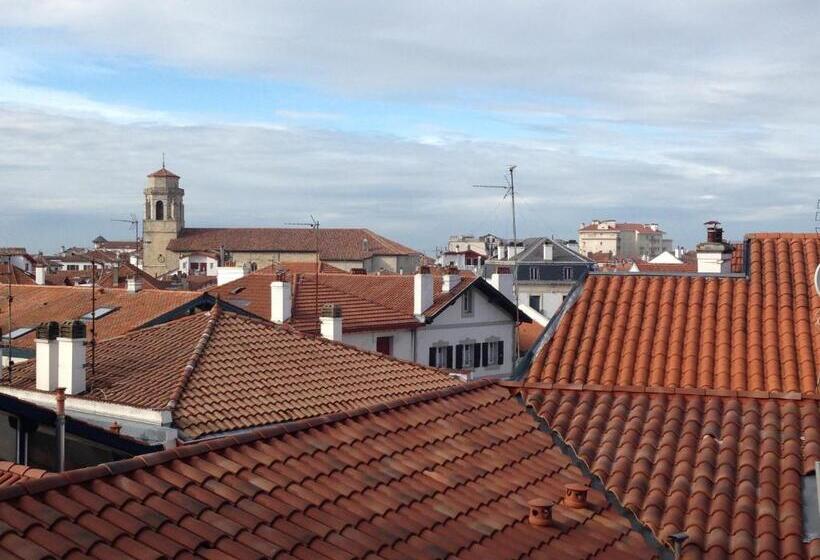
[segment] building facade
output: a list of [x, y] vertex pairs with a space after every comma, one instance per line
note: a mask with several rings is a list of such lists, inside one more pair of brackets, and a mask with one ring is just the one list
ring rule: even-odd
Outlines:
[[608, 254], [615, 258], [633, 258], [647, 260], [651, 259], [666, 251], [672, 250], [673, 242], [664, 238], [665, 232], [655, 223], [644, 224], [632, 223], [621, 223], [614, 220], [594, 220], [588, 224], [582, 224], [578, 231], [579, 252], [583, 255], [598, 254]]
[[543, 237], [526, 239], [515, 244], [510, 243], [499, 245], [496, 257], [487, 261], [484, 267], [484, 276], [489, 277], [501, 268], [508, 269], [517, 275], [518, 304], [528, 306], [548, 318], [552, 316], [572, 289], [594, 266], [593, 262], [574, 251], [558, 240]]

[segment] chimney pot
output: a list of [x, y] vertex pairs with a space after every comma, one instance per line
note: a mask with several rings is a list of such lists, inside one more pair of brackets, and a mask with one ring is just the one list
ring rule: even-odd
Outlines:
[[66, 401], [65, 392], [65, 388], [59, 386], [56, 390], [56, 414], [59, 416], [65, 416], [65, 399]]
[[60, 332], [57, 340], [58, 352], [58, 369], [57, 378], [59, 385], [65, 388], [65, 392], [70, 395], [79, 394], [86, 390], [85, 362], [85, 348], [86, 326], [81, 320], [65, 321], [60, 326]]
[[36, 330], [35, 353], [35, 381], [36, 389], [44, 391], [53, 391], [57, 387], [58, 381], [58, 344], [55, 340], [58, 338], [60, 329], [59, 324], [55, 321], [41, 323]]
[[322, 305], [320, 320], [320, 333], [323, 338], [335, 341], [342, 341], [343, 333], [342, 328], [343, 322], [341, 305], [331, 303]]
[[434, 298], [433, 287], [433, 281], [429, 266], [423, 265], [418, 268], [418, 272], [414, 276], [414, 315], [422, 315], [428, 308], [432, 306]]
[[536, 498], [528, 501], [529, 511], [529, 523], [534, 526], [545, 527], [552, 525], [552, 510], [553, 504], [548, 500], [540, 498]]
[[120, 424], [115, 421], [116, 422], [112, 423], [109, 427], [109, 430], [113, 433], [119, 435], [121, 431], [122, 427]]
[[[128, 293], [136, 293], [142, 290], [142, 279], [134, 276], [129, 276], [126, 280], [126, 288]], [[117, 287], [116, 283], [113, 287]]]
[[589, 487], [582, 484], [568, 484], [565, 488], [565, 495], [564, 504], [568, 507], [575, 509], [583, 509], [587, 507], [587, 498]]
[[278, 324], [284, 323], [291, 318], [292, 308], [291, 283], [280, 280], [271, 283], [271, 321]]

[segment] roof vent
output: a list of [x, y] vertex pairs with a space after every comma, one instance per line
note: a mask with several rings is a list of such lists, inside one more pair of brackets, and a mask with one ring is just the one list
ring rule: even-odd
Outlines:
[[553, 504], [548, 500], [539, 498], [528, 501], [529, 511], [529, 523], [534, 526], [547, 527], [552, 524], [552, 508]]
[[565, 488], [566, 494], [565, 492], [564, 505], [574, 509], [583, 509], [587, 507], [587, 498], [589, 487], [582, 484], [568, 484]]

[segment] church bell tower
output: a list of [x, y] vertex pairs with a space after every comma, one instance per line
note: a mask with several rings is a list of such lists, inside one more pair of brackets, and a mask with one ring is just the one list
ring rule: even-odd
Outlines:
[[178, 268], [178, 256], [166, 248], [171, 240], [176, 239], [184, 227], [184, 190], [179, 187], [179, 176], [166, 169], [163, 162], [163, 168], [148, 175], [148, 183], [144, 190], [145, 206], [143, 228], [143, 269], [149, 274], [156, 276]]

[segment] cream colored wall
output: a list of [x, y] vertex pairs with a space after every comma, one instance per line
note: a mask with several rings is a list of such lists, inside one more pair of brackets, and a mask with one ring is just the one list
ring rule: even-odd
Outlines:
[[579, 252], [583, 255], [599, 252], [617, 254], [618, 250], [618, 232], [602, 230], [601, 231], [583, 232], [579, 232]]

